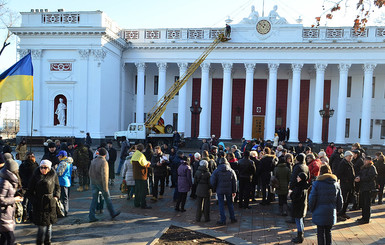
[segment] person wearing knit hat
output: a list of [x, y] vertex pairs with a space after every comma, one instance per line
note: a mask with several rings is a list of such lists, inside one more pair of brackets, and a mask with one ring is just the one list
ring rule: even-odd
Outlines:
[[306, 215], [307, 211], [307, 194], [309, 186], [307, 182], [308, 176], [305, 172], [300, 172], [297, 176], [294, 184], [293, 185], [293, 189], [290, 193], [290, 197], [292, 201], [292, 217], [294, 217], [297, 228], [297, 237], [293, 238], [291, 242], [298, 243], [302, 243], [304, 239], [304, 224], [303, 219]]
[[0, 238], [1, 244], [14, 244], [15, 240], [14, 234], [15, 224], [14, 216], [15, 208], [15, 202], [22, 202], [23, 198], [19, 196], [14, 197], [16, 192], [20, 185], [20, 180], [18, 176], [18, 165], [12, 158], [11, 154], [7, 153], [5, 155], [6, 160], [4, 166], [0, 172], [0, 196], [2, 197], [0, 200], [0, 206], [2, 207], [0, 219], [0, 232], [1, 236]]
[[33, 223], [37, 225], [38, 229], [36, 241], [36, 244], [51, 244], [52, 225], [57, 222], [56, 202], [60, 197], [60, 187], [58, 178], [56, 172], [52, 167], [52, 162], [48, 160], [42, 160], [39, 165], [39, 167], [34, 172], [31, 178], [26, 195], [34, 198], [34, 202], [32, 202], [33, 209], [32, 218]]
[[42, 158], [42, 160], [47, 160], [51, 161], [52, 165], [52, 166], [55, 170], [58, 164], [59, 164], [59, 160], [57, 156], [57, 154], [58, 152], [54, 142], [50, 142], [48, 145], [48, 149], [45, 153]]
[[72, 164], [67, 156], [67, 152], [63, 150], [59, 151], [59, 152], [57, 156], [60, 162], [56, 170], [58, 177], [61, 190], [61, 194], [60, 199], [64, 207], [65, 215], [66, 217], [69, 209], [69, 189], [71, 186], [71, 180], [72, 168], [73, 168]]

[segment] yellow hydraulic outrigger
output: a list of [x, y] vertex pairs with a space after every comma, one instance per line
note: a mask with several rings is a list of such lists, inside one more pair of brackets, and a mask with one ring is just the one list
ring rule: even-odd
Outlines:
[[201, 64], [207, 57], [216, 47], [220, 42], [225, 42], [229, 40], [223, 33], [220, 33], [210, 46], [203, 52], [199, 58], [195, 60], [195, 61], [187, 70], [183, 77], [176, 81], [151, 110], [148, 114], [145, 124], [146, 128], [148, 128], [158, 133], [165, 133], [165, 128], [163, 124], [158, 122], [165, 110], [168, 104], [185, 84], [193, 73], [198, 69]]

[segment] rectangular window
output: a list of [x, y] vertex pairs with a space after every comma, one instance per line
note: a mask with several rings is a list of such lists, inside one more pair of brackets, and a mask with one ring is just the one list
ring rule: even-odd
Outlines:
[[159, 76], [154, 76], [154, 95], [158, 95], [158, 90], [159, 80]]
[[358, 138], [362, 137], [361, 136], [361, 118], [359, 121], [359, 133]]
[[146, 122], [146, 119], [147, 113], [144, 113], [144, 122]]
[[134, 116], [133, 122], [136, 123], [136, 113], [135, 111]]
[[178, 129], [177, 127], [178, 123], [178, 113], [173, 113], [173, 128], [176, 132]]
[[[174, 83], [178, 81], [179, 80], [179, 76], [175, 76], [174, 79]], [[179, 95], [179, 91], [178, 91], [176, 95]]]
[[375, 98], [375, 77], [373, 77], [372, 84], [372, 98]]
[[373, 125], [374, 121], [375, 120], [371, 119], [370, 128], [370, 139], [374, 138], [373, 137]]
[[350, 76], [348, 77], [347, 90], [347, 97], [351, 97], [351, 93], [352, 83], [352, 77]]
[[350, 118], [346, 118], [345, 133], [345, 138], [349, 138], [350, 132]]
[[381, 120], [381, 134], [380, 138], [383, 139], [385, 139], [385, 120]]
[[240, 125], [241, 123], [241, 116], [235, 116], [235, 123], [236, 125]]
[[135, 76], [135, 96], [137, 93], [137, 76]]

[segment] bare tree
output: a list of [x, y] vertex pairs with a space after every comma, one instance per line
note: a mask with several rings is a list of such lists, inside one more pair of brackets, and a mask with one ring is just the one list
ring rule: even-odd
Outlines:
[[7, 32], [4, 38], [0, 51], [0, 57], [6, 47], [10, 45], [10, 39], [13, 34], [8, 28], [14, 26], [19, 18], [19, 14], [6, 7], [6, 3], [4, 0], [0, 0], [0, 13], [1, 29], [7, 29]]

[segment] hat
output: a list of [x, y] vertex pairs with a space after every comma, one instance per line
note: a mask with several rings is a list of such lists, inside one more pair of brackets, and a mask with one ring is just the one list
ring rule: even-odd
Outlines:
[[306, 173], [302, 172], [298, 174], [298, 177], [300, 177], [302, 181], [306, 181], [308, 177]]
[[50, 160], [46, 159], [41, 161], [39, 166], [43, 166], [43, 165], [48, 167], [51, 168], [52, 166], [52, 162]]
[[52, 148], [56, 147], [55, 143], [54, 142], [50, 142], [49, 144], [48, 142], [48, 148]]
[[183, 152], [179, 150], [178, 152], [177, 150], [177, 155], [179, 156], [185, 154]]
[[201, 160], [199, 164], [199, 166], [204, 166], [208, 167], [208, 162], [205, 160]]
[[360, 151], [358, 150], [353, 150], [352, 153], [356, 154], [360, 154]]
[[67, 152], [63, 150], [59, 151], [59, 153], [55, 156], [58, 157], [60, 156], [67, 157]]
[[218, 147], [216, 146], [211, 146], [211, 149], [218, 149]]
[[237, 149], [237, 146], [236, 145], [232, 145], [231, 148], [236, 149]]
[[365, 159], [366, 160], [372, 161], [372, 157], [370, 156], [366, 156]]
[[350, 151], [346, 151], [344, 154], [344, 157], [351, 156], [354, 154]]
[[4, 153], [4, 160], [7, 161], [9, 159], [13, 159], [12, 155], [9, 153]]
[[12, 172], [14, 172], [18, 170], [19, 168], [19, 167], [18, 163], [11, 158], [12, 159], [7, 159], [5, 162], [4, 168]]
[[278, 145], [277, 149], [279, 150], [283, 150], [283, 146], [282, 145]]
[[296, 156], [296, 160], [301, 163], [303, 163], [305, 158], [306, 158], [305, 154], [303, 153], [301, 153]]
[[342, 146], [337, 146], [336, 148], [337, 150], [342, 149], [343, 149]]
[[194, 158], [198, 159], [202, 158], [201, 157], [200, 153], [197, 152], [194, 154]]

